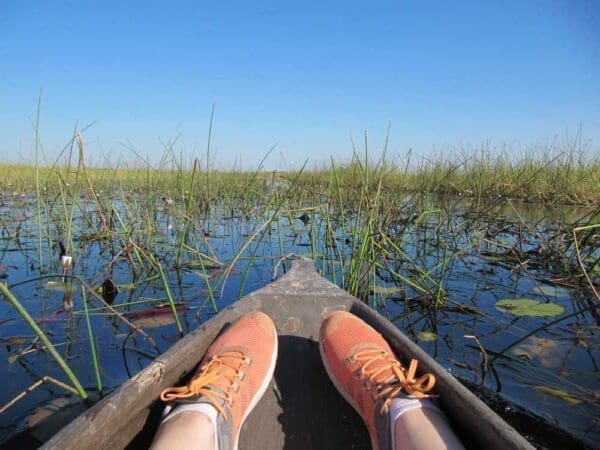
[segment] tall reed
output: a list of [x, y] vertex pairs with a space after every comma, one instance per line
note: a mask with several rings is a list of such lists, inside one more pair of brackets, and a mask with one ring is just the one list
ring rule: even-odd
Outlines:
[[72, 370], [42, 330], [4, 283], [0, 282], [0, 291], [13, 307], [26, 322], [27, 324], [44, 345], [46, 349], [65, 374], [82, 399], [87, 399], [87, 393]]

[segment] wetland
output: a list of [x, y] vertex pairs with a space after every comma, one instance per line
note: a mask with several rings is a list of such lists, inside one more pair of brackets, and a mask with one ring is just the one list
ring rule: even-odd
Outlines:
[[545, 446], [594, 447], [600, 435], [600, 162], [569, 151], [517, 160], [480, 153], [468, 158], [417, 164], [354, 153], [350, 160], [291, 172], [217, 171], [195, 158], [186, 162], [169, 151], [156, 166], [140, 161], [127, 168], [89, 168], [84, 164], [84, 141], [75, 139], [69, 155], [57, 163], [41, 166], [1, 165], [0, 188], [0, 346], [0, 445], [7, 448], [43, 443], [76, 413], [117, 388], [190, 331], [244, 295], [265, 285], [287, 269], [288, 259], [296, 255], [312, 258], [321, 274], [375, 308], [530, 439]]

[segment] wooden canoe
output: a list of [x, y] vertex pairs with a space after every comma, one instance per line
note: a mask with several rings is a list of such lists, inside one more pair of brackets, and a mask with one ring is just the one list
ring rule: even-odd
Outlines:
[[420, 362], [420, 369], [435, 374], [439, 403], [450, 419], [457, 434], [469, 448], [503, 449], [533, 448], [525, 439], [392, 324], [378, 313], [316, 273], [313, 261], [295, 260], [290, 271], [266, 287], [250, 294], [213, 317], [181, 340], [142, 371], [100, 402], [96, 404], [60, 431], [45, 444], [43, 448], [75, 449], [90, 448], [98, 449], [147, 448], [157, 426], [162, 406], [157, 399], [162, 389], [179, 383], [194, 370], [208, 346], [226, 325], [250, 310], [261, 310], [270, 315], [276, 324], [279, 337], [279, 354], [274, 378], [267, 392], [244, 424], [240, 438], [240, 449], [302, 449], [367, 449], [370, 445], [366, 429], [360, 418], [338, 393], [329, 380], [320, 360], [318, 336], [321, 319], [329, 311], [339, 309], [349, 310], [376, 328], [389, 342], [401, 359], [417, 358]]

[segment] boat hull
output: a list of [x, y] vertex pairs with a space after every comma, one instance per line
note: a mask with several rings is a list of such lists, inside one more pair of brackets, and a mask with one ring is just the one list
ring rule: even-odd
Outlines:
[[178, 383], [193, 371], [209, 345], [223, 328], [248, 311], [260, 309], [271, 316], [277, 328], [279, 339], [279, 355], [274, 377], [265, 395], [248, 418], [241, 431], [239, 449], [361, 449], [370, 447], [367, 431], [361, 419], [333, 387], [321, 362], [318, 345], [319, 330], [322, 318], [331, 310], [347, 310], [361, 317], [379, 331], [389, 342], [401, 359], [418, 358], [421, 370], [433, 373], [437, 378], [436, 391], [440, 395], [439, 402], [459, 436], [468, 447], [493, 449], [510, 448], [533, 448], [527, 441], [384, 317], [344, 291], [317, 274], [312, 261], [296, 260], [288, 273], [264, 288], [248, 295], [201, 325], [109, 396], [95, 405], [55, 435], [43, 448], [83, 449], [147, 448], [160, 419], [161, 406], [157, 399], [162, 389]]

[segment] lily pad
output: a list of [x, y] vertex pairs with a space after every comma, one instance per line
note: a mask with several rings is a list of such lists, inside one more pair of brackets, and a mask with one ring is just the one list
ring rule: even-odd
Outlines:
[[579, 404], [583, 402], [581, 399], [570, 394], [563, 390], [551, 388], [547, 386], [533, 386], [534, 389], [545, 394], [553, 396], [562, 400], [570, 405], [574, 405]]
[[190, 269], [215, 269], [220, 267], [224, 265], [216, 261], [206, 258], [200, 259], [187, 261], [183, 263], [183, 267]]
[[65, 292], [74, 290], [73, 289], [73, 283], [69, 283], [57, 281], [49, 281], [44, 284], [44, 288], [49, 290]]
[[383, 296], [390, 296], [398, 293], [402, 291], [401, 287], [395, 286], [390, 286], [374, 285], [372, 288], [372, 293], [375, 294], [379, 294]]
[[158, 316], [144, 317], [131, 322], [138, 327], [147, 329], [163, 327], [175, 323], [175, 319], [173, 315], [162, 315]]
[[436, 340], [438, 336], [437, 334], [432, 332], [426, 331], [420, 331], [417, 336], [420, 341], [428, 342]]
[[550, 285], [544, 284], [540, 284], [540, 285], [533, 287], [530, 291], [531, 295], [532, 294], [542, 295], [552, 297], [568, 297], [569, 293], [566, 288]]
[[519, 316], [546, 317], [556, 316], [564, 313], [566, 309], [562, 306], [554, 303], [542, 303], [538, 300], [523, 298], [519, 298], [517, 299], [504, 299], [500, 300], [496, 303], [496, 307], [502, 311], [510, 313]]

